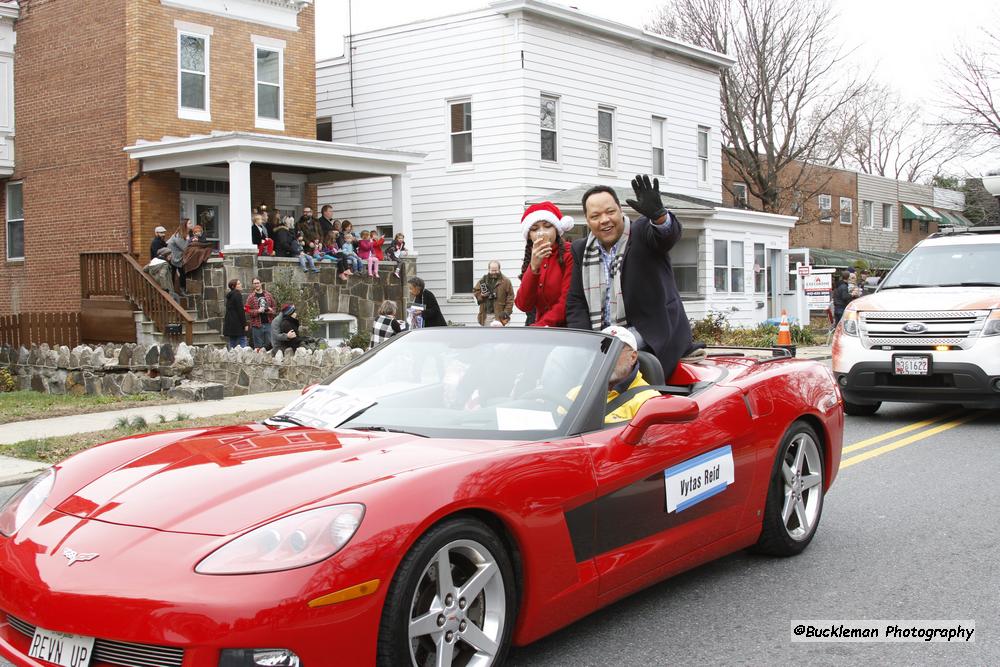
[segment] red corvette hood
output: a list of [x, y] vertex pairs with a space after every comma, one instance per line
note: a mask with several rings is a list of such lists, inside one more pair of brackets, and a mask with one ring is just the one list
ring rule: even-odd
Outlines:
[[58, 505], [57, 510], [79, 517], [175, 532], [227, 535], [273, 517], [390, 476], [498, 446], [498, 442], [427, 439], [403, 434], [371, 434], [346, 431], [335, 432], [306, 428], [260, 431], [239, 428], [186, 437], [146, 454], [94, 479]]

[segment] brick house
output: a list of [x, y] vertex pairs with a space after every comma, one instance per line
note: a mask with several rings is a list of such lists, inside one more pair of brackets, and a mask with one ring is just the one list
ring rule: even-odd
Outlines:
[[[317, 140], [313, 0], [12, 0], [0, 3], [0, 79], [8, 98], [0, 101], [0, 174], [5, 224], [0, 227], [0, 315], [35, 311], [68, 312], [81, 310], [81, 252], [128, 253], [145, 263], [154, 227], [161, 224], [172, 232], [183, 216], [205, 222], [207, 235], [226, 253], [256, 253], [250, 241], [250, 210], [261, 203], [297, 215], [304, 205], [316, 206], [316, 184], [337, 180], [347, 173], [353, 178], [390, 177], [394, 196], [394, 225], [403, 228], [408, 224], [406, 169], [419, 155]], [[3, 104], [13, 95], [15, 123], [7, 123]], [[14, 154], [10, 138], [16, 130], [18, 152], [5, 172], [3, 157]]]

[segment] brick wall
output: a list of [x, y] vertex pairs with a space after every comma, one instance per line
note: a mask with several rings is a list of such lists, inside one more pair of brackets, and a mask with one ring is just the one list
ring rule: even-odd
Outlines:
[[125, 0], [61, 0], [57, 2], [30, 0], [22, 2], [15, 51], [15, 110], [17, 141], [16, 171], [11, 180], [24, 180], [25, 260], [20, 264], [7, 263], [4, 246], [4, 265], [0, 280], [0, 312], [25, 311], [72, 311], [80, 309], [78, 252], [84, 251], [129, 249], [125, 184], [128, 178], [128, 161], [122, 150], [125, 137]]
[[180, 217], [180, 177], [176, 171], [145, 173], [132, 184], [132, 228], [135, 241], [135, 250], [141, 264], [148, 260], [148, 249], [152, 240], [154, 227], [161, 225], [167, 229], [167, 236], [172, 235], [178, 225]]
[[[298, 31], [294, 32], [248, 22], [165, 6], [158, 0], [130, 0], [128, 4], [127, 37], [128, 141], [130, 145], [139, 139], [158, 140], [165, 136], [185, 136], [213, 131], [246, 131], [315, 139], [315, 75], [314, 8], [310, 5], [298, 15]], [[209, 41], [209, 89], [211, 122], [178, 119], [178, 86], [177, 31], [175, 19], [214, 29]], [[284, 132], [255, 128], [255, 86], [254, 75], [255, 53], [251, 35], [286, 41], [284, 53]]]

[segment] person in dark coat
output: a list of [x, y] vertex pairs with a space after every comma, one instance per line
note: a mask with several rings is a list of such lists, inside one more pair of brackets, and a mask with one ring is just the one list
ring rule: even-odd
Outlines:
[[283, 304], [278, 314], [272, 323], [271, 334], [272, 352], [281, 351], [285, 353], [294, 352], [303, 344], [303, 340], [299, 335], [299, 321], [294, 316], [296, 309], [295, 304]]
[[648, 176], [637, 176], [631, 183], [637, 199], [626, 202], [642, 216], [632, 223], [624, 216], [616, 192], [608, 186], [595, 186], [584, 194], [582, 203], [590, 232], [587, 237], [573, 242], [574, 269], [566, 304], [567, 327], [600, 331], [610, 325], [624, 325], [637, 334], [639, 349], [653, 352], [660, 362], [666, 378], [670, 377], [678, 362], [693, 346], [690, 325], [677, 288], [668, 252], [680, 238], [682, 232], [680, 221], [663, 206], [656, 178], [651, 185]]
[[226, 296], [226, 308], [223, 325], [223, 334], [227, 339], [227, 348], [231, 349], [238, 346], [247, 347], [247, 335], [248, 327], [243, 297], [241, 292], [242, 286], [240, 279], [231, 279], [228, 284], [229, 290]]
[[425, 289], [425, 284], [422, 278], [414, 276], [407, 280], [410, 295], [413, 300], [413, 305], [422, 308], [423, 327], [447, 326], [447, 323], [441, 311], [435, 296], [429, 290]]
[[301, 252], [301, 248], [297, 242], [294, 233], [283, 223], [274, 227], [272, 234], [274, 242], [274, 252], [277, 257], [297, 257]]
[[840, 281], [833, 292], [834, 327], [838, 324], [842, 317], [846, 307], [855, 297], [851, 290], [850, 279], [851, 273], [847, 270], [842, 270], [840, 277]]
[[169, 247], [166, 238], [166, 229], [162, 226], [157, 226], [154, 230], [154, 237], [151, 242], [150, 249], [150, 259], [152, 260], [157, 258], [160, 250]]

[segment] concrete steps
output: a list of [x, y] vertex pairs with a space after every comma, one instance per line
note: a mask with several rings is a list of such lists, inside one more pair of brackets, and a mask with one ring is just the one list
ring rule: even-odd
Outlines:
[[[200, 345], [223, 346], [226, 342], [220, 331], [211, 327], [207, 319], [197, 317], [197, 312], [192, 308], [186, 312], [194, 319], [193, 336], [193, 345]], [[134, 315], [136, 324], [137, 342], [148, 345], [172, 342], [166, 335], [156, 329], [155, 323], [145, 317], [141, 311], [135, 311]]]

